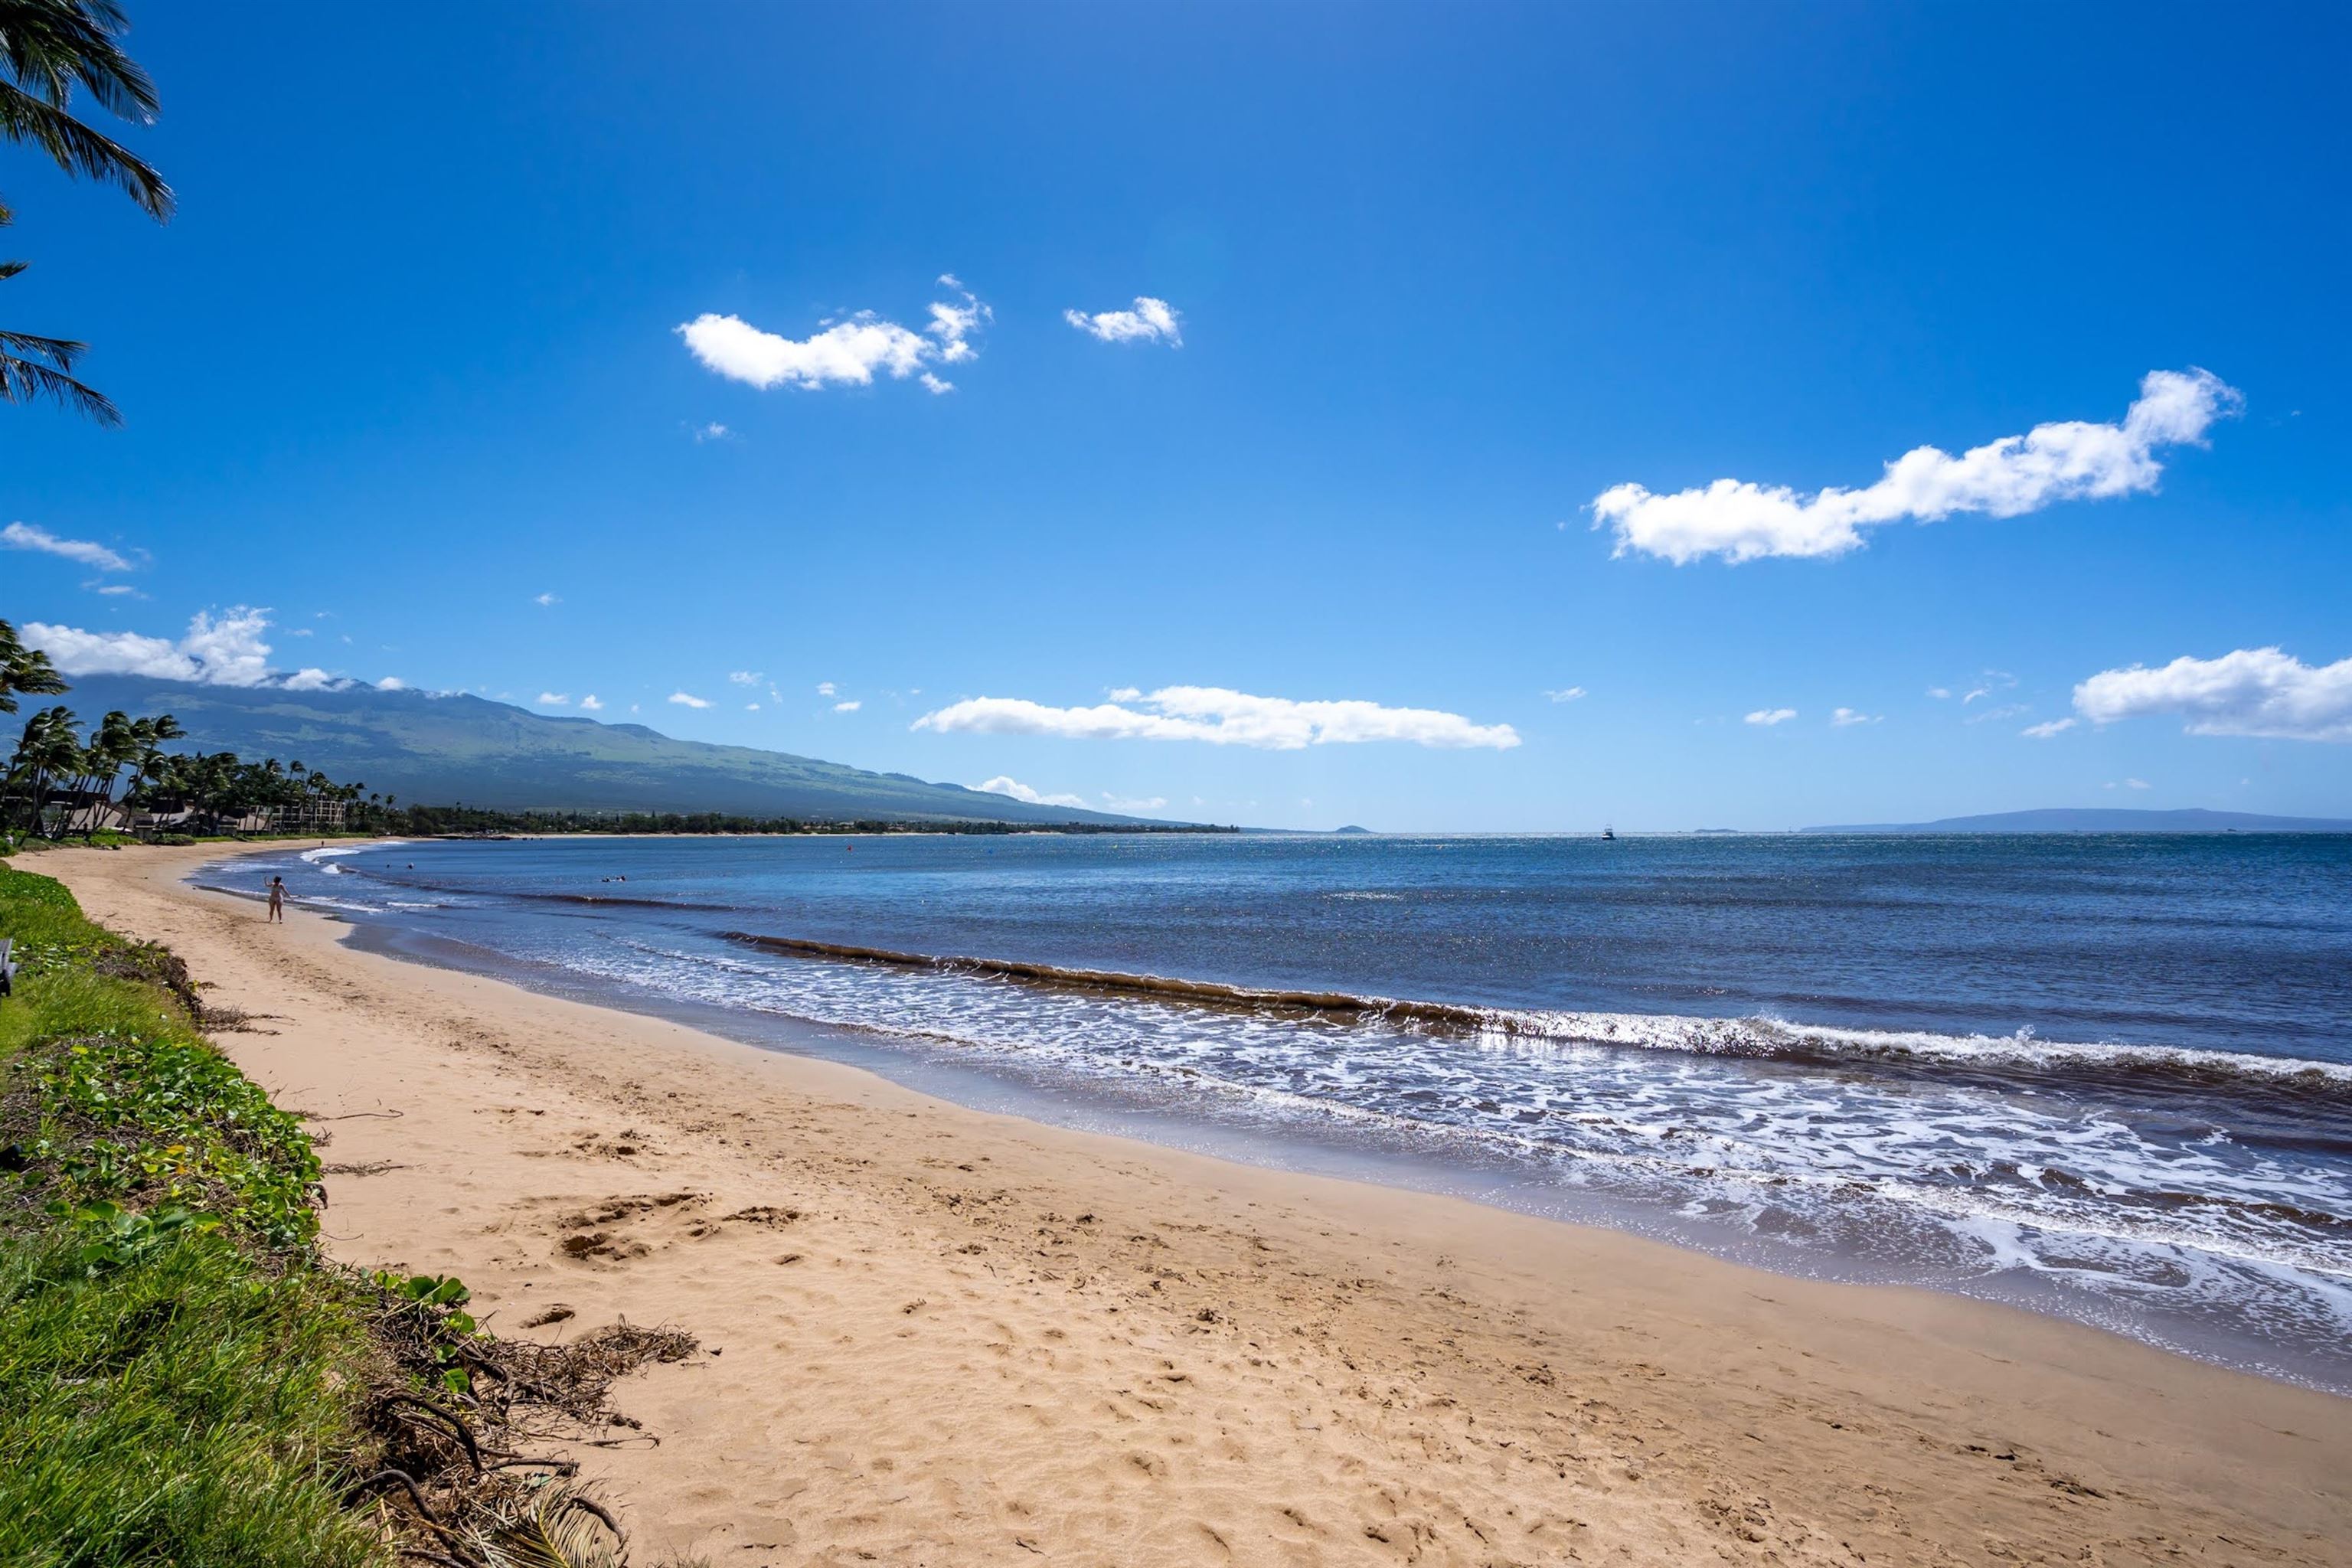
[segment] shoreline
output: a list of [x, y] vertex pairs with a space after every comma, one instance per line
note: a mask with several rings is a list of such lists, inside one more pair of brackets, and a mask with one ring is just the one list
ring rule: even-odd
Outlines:
[[166, 943], [269, 1034], [226, 1034], [219, 1044], [283, 1101], [336, 1120], [326, 1158], [355, 1172], [331, 1177], [326, 1228], [347, 1261], [459, 1273], [506, 1332], [559, 1303], [572, 1314], [534, 1331], [561, 1336], [626, 1316], [695, 1331], [718, 1353], [649, 1373], [618, 1394], [660, 1447], [584, 1450], [651, 1544], [742, 1563], [887, 1561], [1440, 1562], [1996, 1562], [2011, 1553], [2121, 1563], [2189, 1554], [2324, 1563], [2352, 1528], [2352, 1403], [2015, 1309], [1916, 1289], [1797, 1279], [1629, 1236], [1412, 1191], [1282, 1172], [956, 1107], [854, 1068], [350, 948], [341, 923], [300, 909], [272, 929], [243, 901], [180, 880], [226, 846], [39, 856], [102, 923]]

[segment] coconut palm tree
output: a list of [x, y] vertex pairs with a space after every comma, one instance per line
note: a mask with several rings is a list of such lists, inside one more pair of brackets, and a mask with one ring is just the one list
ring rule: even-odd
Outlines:
[[57, 674], [45, 652], [24, 647], [13, 625], [0, 618], [0, 712], [12, 713], [17, 711], [16, 695], [55, 695], [68, 689], [66, 682]]
[[29, 831], [38, 833], [48, 791], [58, 779], [74, 777], [83, 766], [83, 754], [73, 715], [69, 710], [59, 705], [37, 712], [25, 727], [8, 769], [8, 794], [22, 795], [27, 802], [26, 825]]
[[[168, 218], [174, 204], [172, 190], [153, 166], [69, 112], [77, 87], [109, 112], [141, 124], [151, 123], [159, 103], [151, 78], [122, 51], [119, 40], [130, 24], [116, 0], [0, 0], [0, 138], [38, 148], [68, 174], [115, 184], [159, 222]], [[70, 374], [86, 345], [73, 340], [0, 330], [0, 402], [17, 403], [49, 397], [105, 424], [120, 424], [120, 414], [106, 397]], [[26, 262], [0, 260], [0, 281], [24, 272]], [[0, 201], [0, 227], [14, 220], [5, 201]]]
[[106, 713], [84, 749], [82, 774], [76, 782], [76, 794], [83, 802], [85, 837], [92, 838], [111, 811], [114, 789], [123, 769], [134, 763], [143, 749], [138, 724], [121, 710]]
[[185, 731], [169, 713], [139, 720], [134, 722], [137, 748], [132, 774], [122, 794], [126, 807], [142, 804], [142, 794], [151, 780], [156, 777], [167, 763], [169, 755], [161, 749], [163, 742], [185, 737]]

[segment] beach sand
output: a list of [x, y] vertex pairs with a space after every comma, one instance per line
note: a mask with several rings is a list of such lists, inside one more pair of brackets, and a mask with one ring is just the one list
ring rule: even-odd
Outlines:
[[43, 854], [31, 867], [67, 880], [93, 918], [179, 951], [216, 1005], [265, 1016], [220, 1044], [285, 1105], [320, 1114], [336, 1164], [393, 1168], [331, 1177], [325, 1230], [346, 1260], [463, 1276], [499, 1331], [561, 1338], [615, 1321], [679, 1325], [705, 1352], [632, 1377], [615, 1394], [656, 1444], [579, 1451], [629, 1511], [645, 1563], [661, 1551], [698, 1551], [720, 1568], [808, 1563], [970, 1564], [2352, 1563], [2352, 1403], [2199, 1363], [2064, 1321], [1922, 1291], [1799, 1281], [1613, 1233], [1496, 1212], [1458, 1200], [1277, 1173], [962, 1110], [854, 1070], [344, 948], [344, 927], [299, 910], [273, 929], [257, 907], [180, 884], [215, 848]]

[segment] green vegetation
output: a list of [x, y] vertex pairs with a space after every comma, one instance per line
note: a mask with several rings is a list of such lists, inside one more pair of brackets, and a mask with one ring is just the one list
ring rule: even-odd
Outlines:
[[0, 1563], [33, 1564], [360, 1564], [384, 1559], [381, 1527], [344, 1506], [338, 1468], [364, 1447], [357, 1408], [380, 1359], [362, 1323], [363, 1300], [310, 1257], [318, 1161], [299, 1124], [204, 1042], [186, 1004], [194, 994], [175, 959], [88, 922], [59, 883], [0, 866], [0, 923], [22, 965], [15, 995], [0, 1005]]
[[24, 1564], [172, 1563], [177, 1568], [359, 1564], [382, 1561], [381, 1539], [362, 1516], [343, 1508], [333, 1477], [339, 1457], [352, 1448], [370, 1347], [354, 1311], [332, 1280], [314, 1270], [263, 1271], [217, 1234], [187, 1226], [154, 1227], [152, 1240], [65, 1226], [0, 1244], [0, 1561]]
[[129, 941], [88, 921], [60, 883], [0, 863], [0, 927], [22, 964], [14, 995], [0, 1003], [0, 1563], [34, 1568], [381, 1568], [418, 1554], [462, 1568], [576, 1568], [621, 1562], [617, 1522], [564, 1478], [570, 1467], [513, 1447], [555, 1417], [593, 1432], [609, 1420], [608, 1385], [638, 1365], [692, 1353], [689, 1335], [617, 1325], [558, 1347], [500, 1342], [480, 1331], [456, 1279], [352, 1273], [320, 1257], [314, 1193], [321, 1171], [311, 1137], [204, 1038], [205, 1011], [184, 965], [164, 949]]
[[[159, 104], [153, 83], [117, 42], [129, 26], [115, 0], [0, 0], [0, 139], [34, 147], [69, 176], [89, 177], [116, 184], [159, 222], [173, 212], [173, 195], [155, 168], [70, 112], [77, 87], [110, 113], [143, 124], [152, 121]], [[120, 424], [120, 414], [106, 397], [70, 374], [87, 345], [76, 341], [0, 330], [0, 402], [18, 403], [48, 397], [104, 424]], [[27, 263], [0, 260], [0, 281], [20, 276]], [[13, 222], [13, 212], [0, 203], [0, 227]]]

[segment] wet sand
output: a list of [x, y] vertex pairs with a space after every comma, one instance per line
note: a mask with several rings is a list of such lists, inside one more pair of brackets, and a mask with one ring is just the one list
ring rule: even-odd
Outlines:
[[218, 847], [43, 854], [26, 864], [68, 882], [94, 919], [179, 951], [217, 1005], [263, 1016], [219, 1043], [284, 1104], [329, 1118], [331, 1175], [330, 1246], [349, 1261], [461, 1275], [499, 1331], [562, 1338], [622, 1318], [692, 1331], [705, 1352], [637, 1375], [615, 1392], [646, 1434], [578, 1454], [625, 1507], [645, 1550], [698, 1551], [716, 1565], [1087, 1563], [2345, 1563], [2352, 1561], [2352, 1403], [2177, 1357], [2081, 1326], [1926, 1291], [1794, 1280], [1622, 1235], [1497, 1212], [1455, 1199], [1265, 1170], [957, 1108], [854, 1070], [346, 948], [347, 928], [299, 909], [273, 928], [256, 906], [183, 884]]

